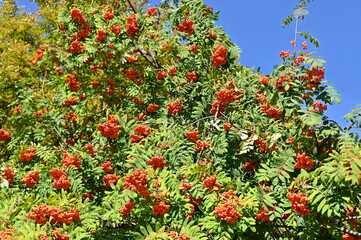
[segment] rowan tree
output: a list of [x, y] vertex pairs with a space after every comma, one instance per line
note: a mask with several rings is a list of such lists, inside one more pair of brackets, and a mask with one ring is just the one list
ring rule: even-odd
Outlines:
[[[34, 75], [19, 76], [24, 88], [9, 100], [14, 108], [0, 131], [0, 146], [7, 151], [2, 157], [2, 178], [0, 200], [0, 238], [5, 239], [318, 239], [352, 239], [361, 236], [358, 232], [361, 155], [358, 135], [348, 132], [353, 128], [360, 128], [360, 109], [356, 108], [347, 117], [351, 127], [343, 129], [324, 114], [327, 106], [339, 100], [337, 92], [326, 84], [323, 61], [309, 53], [307, 44], [318, 45], [318, 41], [307, 33], [298, 34], [307, 40], [292, 39], [289, 49], [280, 51], [280, 63], [269, 76], [238, 64], [239, 49], [222, 29], [214, 25], [219, 13], [204, 4], [202, 0], [165, 1], [153, 8], [144, 8], [144, 2], [122, 0], [116, 1], [84, 1], [63, 5], [56, 21], [50, 14], [43, 27], [48, 30], [45, 43], [26, 57], [35, 65], [29, 69]], [[303, 18], [306, 12], [306, 1], [301, 0], [294, 13], [285, 19], [285, 25]], [[37, 82], [33, 87], [24, 87], [33, 80]], [[39, 1], [40, 6], [46, 6], [46, 1]]]

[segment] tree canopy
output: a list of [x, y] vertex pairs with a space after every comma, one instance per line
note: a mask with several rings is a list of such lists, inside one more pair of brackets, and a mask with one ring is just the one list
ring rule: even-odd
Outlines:
[[[0, 150], [1, 172], [0, 205], [0, 239], [289, 239], [357, 239], [360, 207], [361, 158], [359, 135], [349, 132], [353, 128], [360, 128], [361, 108], [356, 108], [347, 117], [351, 127], [343, 129], [324, 114], [327, 106], [340, 100], [339, 95], [325, 79], [324, 61], [308, 50], [308, 44], [318, 45], [317, 39], [305, 32], [297, 34], [290, 46], [293, 51], [280, 51], [280, 61], [270, 76], [238, 64], [240, 50], [221, 27], [214, 26], [219, 14], [199, 0], [167, 0], [152, 8], [147, 8], [146, 1], [121, 0], [113, 1], [39, 1], [39, 15], [26, 13], [15, 5], [15, 1], [4, 1], [0, 10], [0, 47], [0, 88], [3, 94], [0, 99]], [[308, 1], [299, 1], [293, 14], [284, 20], [285, 26], [304, 18]]]

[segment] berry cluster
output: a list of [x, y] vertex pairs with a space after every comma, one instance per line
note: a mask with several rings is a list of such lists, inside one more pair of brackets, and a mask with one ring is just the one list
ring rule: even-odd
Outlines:
[[71, 156], [66, 153], [63, 153], [63, 160], [60, 162], [63, 163], [63, 168], [65, 169], [71, 165], [72, 165], [78, 169], [82, 168], [81, 167], [80, 161], [78, 157]]
[[64, 169], [52, 168], [53, 169], [49, 171], [51, 175], [54, 179], [54, 182], [51, 184], [57, 189], [65, 189], [65, 190], [69, 189], [71, 184], [69, 180], [67, 179], [66, 178], [67, 174], [62, 170]]
[[203, 142], [200, 140], [199, 140], [195, 143], [197, 143], [197, 147], [194, 147], [195, 150], [200, 152], [201, 151], [204, 149], [208, 149], [210, 145], [211, 147], [212, 145], [209, 141], [207, 142]]
[[198, 50], [198, 46], [196, 45], [192, 45], [190, 50], [189, 51], [195, 54], [197, 54]]
[[295, 210], [295, 211], [301, 215], [305, 216], [310, 214], [310, 212], [306, 204], [304, 203], [309, 202], [309, 199], [305, 197], [298, 193], [287, 193], [287, 197], [290, 202], [291, 200], [292, 205], [291, 209]]
[[196, 23], [192, 20], [187, 20], [185, 21], [184, 21], [180, 24], [178, 26], [178, 31], [183, 32], [190, 34], [192, 34], [194, 32], [194, 28], [192, 26]]
[[231, 201], [227, 201], [226, 203], [222, 204], [218, 204], [213, 212], [215, 214], [219, 216], [221, 220], [225, 221], [231, 224], [233, 224], [239, 221], [239, 217], [240, 218], [243, 216], [234, 208], [238, 205], [237, 204]]
[[258, 139], [254, 142], [257, 146], [258, 144], [260, 148], [260, 153], [271, 152], [273, 149], [274, 151], [274, 147], [270, 148], [267, 148], [267, 140], [261, 141], [263, 140]]
[[136, 80], [138, 77], [138, 71], [134, 69], [129, 69], [131, 70], [125, 70], [126, 77], [131, 80]]
[[283, 58], [288, 57], [290, 53], [290, 51], [284, 52], [286, 51], [281, 51], [280, 53], [280, 57]]
[[83, 15], [82, 14], [81, 10], [77, 8], [73, 8], [71, 11], [71, 16], [72, 20], [79, 24], [85, 24], [86, 22], [86, 21]]
[[[217, 176], [209, 176], [205, 178], [202, 184], [202, 186], [208, 188], [210, 192], [211, 191], [218, 191], [219, 188], [223, 187], [223, 185], [217, 182]], [[212, 189], [215, 187], [217, 189]]]
[[107, 188], [110, 188], [110, 183], [114, 183], [112, 184], [116, 185], [120, 178], [120, 177], [117, 176], [113, 174], [109, 174], [111, 175], [107, 175], [103, 177], [104, 182], [105, 181], [103, 185]]
[[226, 123], [224, 124], [223, 125], [225, 130], [228, 131], [232, 128], [232, 125], [230, 123]]
[[50, 207], [46, 205], [40, 205], [27, 215], [26, 217], [31, 220], [35, 220], [35, 223], [40, 224], [44, 224], [48, 222], [51, 217], [50, 225], [51, 224], [57, 224], [61, 225], [64, 223], [67, 225], [69, 225], [76, 221], [80, 220], [80, 214], [77, 208], [71, 209], [68, 211], [63, 210], [65, 209], [54, 208], [56, 207]]
[[303, 168], [301, 169], [309, 168], [313, 168], [314, 166], [314, 161], [307, 156], [306, 157], [306, 153], [301, 154], [299, 153], [298, 153], [296, 158], [297, 162], [294, 166], [296, 168]]
[[148, 191], [148, 187], [144, 186], [149, 182], [146, 175], [149, 173], [145, 170], [140, 170], [139, 168], [131, 174], [125, 177], [124, 181], [124, 189], [128, 189], [134, 191], [139, 191], [140, 195], [144, 197], [150, 196], [150, 192]]
[[118, 125], [119, 121], [112, 115], [109, 115], [108, 118], [108, 122], [100, 125], [98, 125], [97, 129], [100, 131], [102, 136], [105, 137], [109, 137], [112, 139], [117, 138], [119, 135], [119, 130], [122, 126], [120, 125], [116, 126], [115, 124], [117, 123]]
[[41, 60], [44, 54], [43, 54], [45, 50], [45, 47], [44, 46], [40, 46], [40, 49], [37, 50], [37, 55], [33, 57], [30, 61], [33, 65], [36, 65], [37, 62]]
[[198, 138], [197, 133], [198, 135], [199, 131], [193, 131], [191, 132], [186, 132], [186, 137], [187, 137], [189, 141], [193, 142], [197, 142]]
[[217, 67], [225, 64], [226, 62], [227, 50], [228, 49], [222, 46], [218, 46], [213, 49], [214, 54], [212, 56], [212, 62], [215, 67]]
[[121, 30], [121, 26], [116, 26], [112, 24], [111, 26], [111, 30], [115, 35], [119, 35], [119, 34]]
[[214, 100], [212, 104], [212, 108], [210, 112], [211, 114], [216, 115], [217, 113], [217, 117], [220, 117], [224, 111], [226, 107], [226, 105], [225, 104], [218, 101], [219, 100]]
[[186, 235], [180, 234], [177, 233], [179, 232], [171, 231], [168, 233], [168, 237], [170, 237], [174, 240], [183, 240], [192, 239], [191, 237]]
[[[67, 235], [63, 235], [57, 230], [53, 232], [52, 235], [53, 239], [56, 240], [69, 240], [69, 236]], [[45, 237], [44, 239], [44, 237], [40, 240], [45, 240], [49, 238]]]
[[2, 171], [4, 171], [4, 173], [2, 173], [3, 177], [10, 183], [8, 184], [12, 184], [14, 181], [14, 179], [13, 179], [16, 175], [11, 168], [6, 168]]
[[68, 84], [68, 85], [73, 91], [77, 91], [81, 88], [75, 77], [76, 76], [69, 76], [65, 78], [65, 80]]
[[[313, 105], [314, 109], [309, 111], [314, 111], [318, 112], [322, 111], [327, 110], [327, 106], [325, 104], [315, 101], [314, 100]], [[318, 108], [318, 110], [315, 109]]]
[[84, 49], [84, 45], [83, 47], [78, 41], [73, 41], [70, 46], [70, 52], [72, 53], [76, 53], [80, 52]]
[[159, 105], [155, 104], [149, 104], [147, 108], [147, 112], [151, 113], [155, 111], [159, 108]]
[[90, 143], [86, 144], [83, 148], [83, 149], [87, 149], [89, 154], [91, 155], [95, 155], [96, 152], [94, 150], [94, 145]]
[[269, 83], [270, 79], [267, 77], [263, 77], [260, 81], [261, 84], [266, 85]]
[[32, 160], [32, 158], [36, 155], [35, 148], [31, 148], [33, 149], [29, 149], [25, 150], [29, 153], [25, 153], [25, 151], [21, 151], [20, 157], [20, 161], [24, 162], [22, 161], [24, 161], [28, 162]]
[[139, 30], [139, 28], [137, 26], [138, 21], [136, 19], [135, 13], [134, 15], [133, 13], [131, 17], [127, 17], [126, 26], [126, 32], [127, 32], [129, 37], [131, 37], [131, 35], [135, 32]]
[[168, 74], [164, 71], [158, 71], [157, 74], [157, 79], [159, 80], [163, 80], [167, 75]]
[[76, 98], [72, 96], [71, 98], [65, 101], [66, 108], [67, 107], [69, 107], [75, 104], [76, 102]]
[[171, 67], [169, 70], [169, 75], [174, 76], [177, 74], [177, 69], [175, 67]]
[[6, 131], [2, 129], [0, 129], [0, 141], [5, 141], [11, 139], [11, 135]]
[[164, 162], [163, 157], [153, 157], [149, 159], [147, 163], [149, 165], [153, 166], [154, 169], [159, 168], [161, 168], [167, 166], [167, 164], [168, 163]]
[[117, 211], [122, 215], [123, 218], [128, 218], [131, 212], [131, 211], [136, 204], [136, 202], [131, 203], [131, 201], [129, 201], [129, 202], [125, 204], [126, 205]]
[[190, 184], [186, 184], [188, 183], [181, 182], [180, 185], [180, 190], [183, 191], [187, 189], [191, 189], [192, 187], [192, 185]]
[[279, 110], [270, 105], [267, 104], [267, 103], [263, 103], [265, 104], [262, 104], [262, 111], [266, 113], [267, 113], [270, 118], [278, 119], [280, 118], [280, 114], [282, 114], [282, 110], [281, 109]]
[[147, 15], [148, 17], [157, 15], [157, 11], [156, 7], [151, 7], [153, 8], [148, 8]]
[[187, 81], [188, 83], [192, 83], [198, 80], [198, 75], [196, 73], [192, 72], [188, 72], [187, 76], [186, 74]]
[[114, 168], [114, 164], [113, 166], [112, 164], [109, 160], [108, 162], [101, 164], [99, 164], [99, 166], [103, 167], [104, 172], [108, 173], [109, 172]]
[[104, 15], [104, 19], [106, 20], [110, 20], [113, 19], [114, 15], [112, 12], [112, 10], [108, 5], [108, 8]]
[[89, 200], [93, 200], [95, 196], [92, 194], [87, 193], [83, 193], [83, 199], [85, 200], [87, 197]]
[[106, 34], [107, 34], [109, 33], [105, 30], [99, 30], [97, 31], [96, 40], [97, 42], [101, 42], [105, 40], [106, 40]]
[[231, 90], [221, 90], [218, 92], [216, 92], [217, 100], [221, 102], [222, 102], [222, 104], [230, 103], [234, 101], [235, 99], [235, 94], [233, 89], [229, 89]]
[[168, 103], [167, 106], [168, 106], [167, 110], [169, 115], [174, 115], [181, 111], [184, 108], [180, 105], [182, 104], [182, 100], [178, 99], [176, 101], [172, 103]]
[[247, 172], [249, 172], [255, 170], [257, 167], [257, 165], [256, 165], [254, 160], [252, 159], [250, 159], [249, 162], [246, 163], [242, 165], [242, 169]]
[[258, 211], [260, 212], [256, 215], [255, 219], [258, 220], [260, 220], [264, 222], [270, 221], [269, 220], [270, 216], [269, 212], [274, 210], [275, 209], [270, 209], [267, 211], [262, 205], [262, 208]]
[[35, 184], [37, 184], [39, 181], [39, 173], [41, 173], [37, 170], [35, 171], [31, 173], [31, 172], [26, 175], [24, 179], [20, 180], [22, 182], [26, 184], [29, 188], [33, 188]]
[[280, 78], [276, 81], [276, 87], [277, 91], [282, 92], [286, 92], [286, 86], [288, 85], [290, 89], [291, 87], [292, 86], [288, 83], [292, 81], [291, 78], [285, 76], [290, 74], [288, 73], [285, 74], [287, 75], [282, 74], [281, 76], [280, 74]]
[[133, 130], [139, 134], [139, 135], [134, 134], [130, 134], [132, 144], [133, 143], [138, 142], [143, 139], [143, 138], [148, 136], [150, 134], [151, 128], [148, 127], [144, 125], [139, 125], [141, 126], [138, 126]]
[[168, 211], [168, 210], [170, 207], [170, 205], [166, 205], [162, 200], [161, 202], [154, 206], [152, 214], [155, 216], [160, 215], [165, 215]]

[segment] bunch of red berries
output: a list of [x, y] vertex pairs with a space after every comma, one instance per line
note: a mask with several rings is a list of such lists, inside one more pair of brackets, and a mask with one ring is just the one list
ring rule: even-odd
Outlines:
[[167, 75], [168, 74], [164, 71], [158, 71], [157, 74], [157, 79], [159, 80], [163, 80]]
[[126, 77], [131, 80], [134, 80], [138, 78], [138, 71], [134, 69], [129, 69], [131, 70], [125, 70]]
[[127, 32], [129, 37], [131, 37], [131, 35], [135, 32], [139, 30], [139, 28], [137, 26], [138, 20], [137, 22], [136, 17], [134, 13], [132, 16], [127, 18], [126, 25], [126, 32]]
[[217, 113], [217, 117], [220, 117], [224, 111], [226, 107], [226, 105], [225, 104], [218, 101], [219, 100], [214, 100], [212, 104], [212, 108], [210, 112], [211, 114], [216, 115]]
[[270, 79], [267, 77], [263, 77], [260, 81], [261, 84], [266, 85], [269, 83]]
[[243, 216], [234, 208], [238, 205], [232, 201], [227, 201], [226, 203], [222, 204], [218, 204], [213, 212], [215, 214], [219, 216], [221, 220], [225, 221], [231, 224], [233, 224], [239, 221], [239, 217], [240, 218]]
[[255, 170], [257, 167], [257, 165], [256, 165], [254, 160], [252, 159], [250, 159], [249, 162], [246, 163], [242, 165], [242, 169], [247, 172], [249, 172]]
[[192, 72], [188, 72], [187, 76], [186, 74], [187, 81], [188, 83], [192, 83], [198, 80], [198, 75], [196, 73]]
[[63, 153], [63, 160], [60, 162], [63, 163], [63, 168], [65, 169], [71, 165], [72, 165], [78, 169], [82, 168], [81, 167], [80, 161], [78, 157], [71, 156], [66, 153]]
[[26, 155], [25, 151], [21, 151], [20, 157], [20, 161], [24, 161], [28, 162], [32, 160], [32, 158], [36, 155], [35, 148], [31, 148], [33, 149], [29, 149], [25, 150], [28, 152]]
[[303, 197], [301, 194], [297, 193], [287, 193], [287, 197], [290, 202], [291, 200], [292, 205], [291, 209], [295, 210], [295, 211], [301, 215], [305, 216], [310, 214], [310, 212], [306, 204], [305, 203], [309, 202], [309, 199], [307, 197]]
[[76, 99], [73, 95], [71, 98], [65, 101], [66, 108], [67, 107], [69, 107], [75, 104], [76, 103]]
[[50, 223], [53, 224], [61, 224], [66, 223], [64, 224], [69, 225], [75, 221], [81, 220], [80, 219], [80, 214], [77, 208], [70, 209], [69, 211], [65, 211], [64, 209], [54, 208], [56, 207], [50, 207], [46, 205], [41, 205], [36, 208], [33, 209], [26, 217], [31, 220], [35, 220], [35, 223], [40, 224], [44, 224], [49, 221], [50, 217], [51, 219]]
[[3, 170], [5, 172], [1, 174], [3, 175], [3, 177], [10, 183], [8, 184], [12, 184], [14, 181], [14, 179], [13, 179], [16, 175], [11, 168], [7, 168]]
[[[211, 191], [218, 191], [219, 188], [223, 187], [223, 185], [217, 182], [217, 176], [209, 176], [205, 178], [202, 184], [202, 186], [208, 188], [210, 192]], [[213, 188], [215, 187], [216, 189]]]
[[101, 42], [105, 40], [106, 40], [106, 34], [109, 33], [105, 30], [98, 30], [97, 33], [96, 40], [97, 42]]
[[131, 212], [131, 211], [136, 204], [136, 202], [133, 202], [133, 204], [130, 200], [129, 202], [125, 204], [126, 205], [117, 211], [122, 215], [123, 218], [128, 218]]
[[125, 177], [124, 181], [124, 189], [128, 189], [134, 191], [139, 191], [140, 195], [144, 197], [150, 196], [150, 193], [147, 186], [144, 186], [149, 182], [146, 175], [149, 173], [145, 170], [140, 170], [139, 168], [131, 174]]
[[234, 90], [232, 89], [228, 90], [221, 90], [218, 92], [216, 92], [217, 100], [223, 103], [224, 104], [233, 102], [235, 99], [235, 97]]
[[103, 167], [104, 172], [108, 172], [107, 173], [111, 171], [114, 167], [110, 161], [107, 162], [102, 164], [99, 164], [99, 166]]
[[167, 164], [168, 163], [164, 162], [163, 157], [153, 157], [149, 159], [147, 163], [149, 165], [153, 166], [154, 169], [159, 168], [161, 168], [167, 166]]
[[159, 108], [159, 105], [155, 104], [149, 104], [149, 106], [147, 108], [147, 112], [151, 113], [155, 111]]
[[111, 30], [115, 35], [119, 35], [119, 34], [121, 30], [121, 26], [116, 26], [112, 24], [111, 26]]
[[66, 178], [67, 174], [62, 170], [64, 169], [53, 168], [50, 171], [51, 176], [54, 178], [54, 182], [51, 184], [57, 189], [65, 189], [65, 190], [69, 189], [71, 184], [69, 180], [67, 179]]
[[187, 137], [189, 141], [193, 142], [197, 142], [198, 138], [197, 133], [198, 135], [199, 131], [193, 131], [191, 132], [186, 132], [186, 137]]
[[26, 184], [29, 188], [33, 188], [35, 184], [37, 184], [39, 181], [39, 173], [40, 173], [37, 169], [36, 171], [28, 173], [25, 177], [24, 179], [20, 180], [22, 182]]
[[107, 175], [103, 177], [104, 182], [105, 181], [103, 185], [107, 188], [110, 188], [110, 183], [114, 183], [112, 184], [116, 185], [120, 178], [120, 177], [117, 176], [113, 174], [109, 174], [111, 175]]
[[196, 23], [192, 20], [188, 20], [184, 21], [180, 24], [178, 26], [178, 31], [183, 32], [190, 34], [194, 32], [194, 28], [192, 26]]
[[181, 111], [184, 108], [180, 105], [182, 104], [182, 100], [178, 99], [175, 102], [166, 104], [168, 105], [168, 106], [167, 110], [169, 115], [174, 115]]
[[197, 143], [197, 147], [195, 147], [193, 148], [197, 151], [201, 151], [203, 149], [207, 149], [211, 146], [213, 145], [208, 141], [209, 142], [203, 142], [200, 140], [199, 140], [195, 143]]
[[138, 126], [133, 130], [139, 134], [139, 135], [134, 134], [130, 134], [132, 144], [133, 143], [137, 142], [139, 141], [145, 137], [146, 137], [150, 134], [151, 128], [148, 127], [144, 125], [139, 125], [141, 126]]
[[306, 153], [301, 154], [299, 153], [298, 153], [296, 158], [297, 162], [294, 166], [296, 168], [300, 168], [305, 169], [306, 167], [309, 168], [313, 168], [314, 166], [314, 161], [307, 156], [306, 157]]
[[264, 222], [265, 222], [269, 221], [270, 217], [270, 216], [269, 212], [274, 210], [275, 209], [270, 209], [267, 211], [262, 205], [262, 208], [260, 209], [258, 214], [257, 214], [255, 218], [256, 220], [260, 220]]
[[154, 206], [152, 214], [155, 216], [160, 215], [165, 215], [168, 211], [168, 210], [170, 207], [170, 205], [166, 205], [162, 200], [161, 202]]
[[109, 115], [108, 118], [108, 122], [100, 125], [98, 125], [97, 129], [100, 131], [102, 136], [105, 137], [109, 137], [113, 139], [118, 137], [119, 135], [119, 129], [123, 126], [121, 125], [116, 126], [115, 124], [118, 124], [119, 122], [113, 115]]
[[217, 67], [225, 64], [226, 62], [227, 50], [228, 49], [222, 46], [218, 46], [213, 49], [214, 54], [212, 56], [212, 62], [215, 67]]
[[[327, 106], [325, 104], [315, 101], [314, 100], [313, 105], [314, 109], [309, 111], [315, 111], [319, 112], [325, 110], [327, 110]], [[315, 109], [318, 108], [318, 110]]]
[[37, 50], [37, 55], [32, 58], [32, 60], [30, 60], [33, 65], [36, 65], [37, 62], [41, 60], [44, 54], [42, 53], [45, 51], [45, 47], [44, 46], [40, 46], [40, 49]]
[[156, 7], [151, 7], [153, 8], [148, 8], [147, 15], [148, 17], [157, 15], [157, 11]]
[[262, 103], [262, 111], [266, 113], [267, 113], [270, 118], [278, 119], [280, 118], [280, 114], [282, 114], [282, 110], [281, 109], [279, 110], [272, 106], [267, 104], [268, 103], [264, 103], [263, 105]]
[[76, 76], [69, 76], [65, 78], [65, 80], [68, 84], [68, 85], [73, 91], [77, 91], [81, 88], [75, 77]]

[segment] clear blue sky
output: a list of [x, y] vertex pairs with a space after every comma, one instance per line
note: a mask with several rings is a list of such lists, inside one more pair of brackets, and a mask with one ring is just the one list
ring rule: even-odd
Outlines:
[[[316, 0], [309, 4], [309, 14], [299, 26], [299, 31], [308, 31], [319, 40], [320, 46], [317, 50], [319, 56], [326, 61], [326, 73], [325, 80], [331, 81], [333, 86], [341, 95], [342, 103], [328, 107], [326, 114], [342, 126], [348, 125], [342, 119], [344, 115], [350, 112], [357, 104], [361, 104], [361, 20], [360, 16], [361, 6], [361, 0]], [[242, 50], [240, 63], [246, 66], [257, 68], [261, 66], [261, 73], [268, 74], [273, 70], [273, 65], [282, 63], [278, 52], [292, 50], [290, 42], [294, 37], [294, 24], [287, 28], [282, 28], [281, 24], [284, 18], [293, 12], [293, 7], [299, 2], [296, 0], [204, 0], [207, 6], [213, 7], [215, 11], [220, 10], [220, 19], [216, 24], [223, 27], [231, 38]], [[22, 5], [29, 11], [36, 9], [36, 4], [30, 3], [26, 0], [20, 0], [17, 4]], [[151, 0], [151, 6], [160, 2], [160, 0]]]

